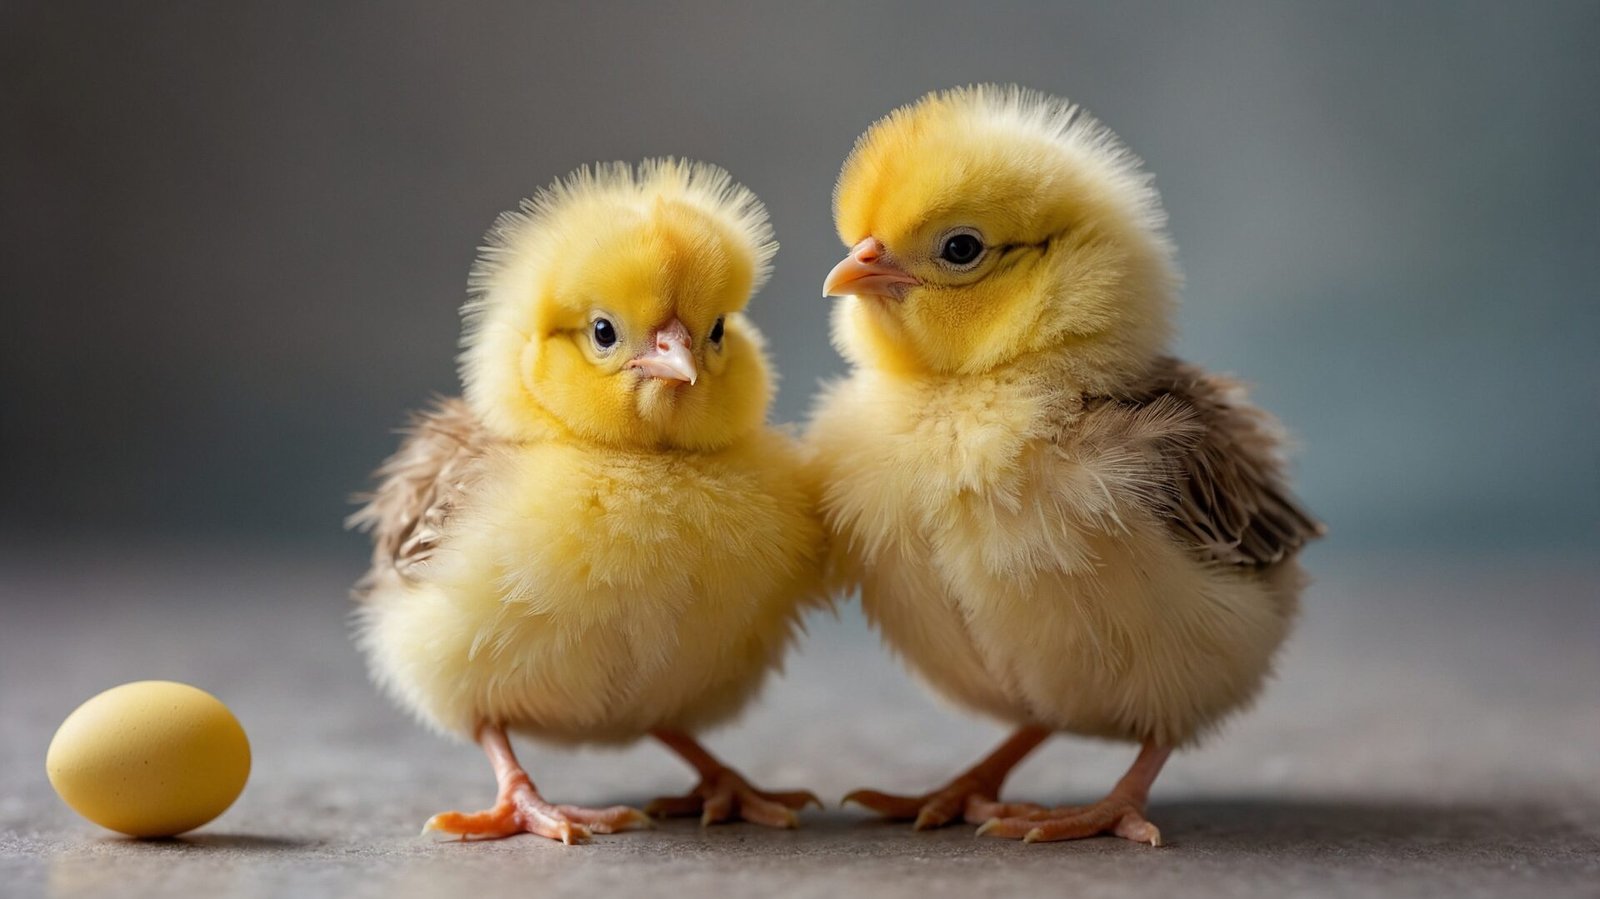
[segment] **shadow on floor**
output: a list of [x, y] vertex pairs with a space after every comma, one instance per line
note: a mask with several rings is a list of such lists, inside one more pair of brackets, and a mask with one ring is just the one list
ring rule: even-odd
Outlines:
[[279, 853], [304, 851], [322, 844], [320, 840], [246, 834], [216, 833], [204, 833], [165, 838], [146, 839], [130, 837], [106, 837], [99, 841], [102, 846], [127, 852], [166, 853], [199, 853], [225, 851], [233, 853]]
[[1157, 852], [1195, 858], [1226, 858], [1320, 862], [1360, 858], [1449, 864], [1455, 861], [1574, 861], [1591, 863], [1600, 858], [1600, 827], [1568, 819], [1550, 807], [1531, 804], [1447, 804], [1308, 798], [1193, 800], [1153, 804], [1149, 816], [1163, 831], [1166, 846], [1158, 850], [1109, 837], [1026, 847], [1015, 841], [975, 837], [973, 825], [959, 824], [928, 832], [913, 832], [908, 823], [886, 821], [839, 809], [805, 815], [799, 831], [778, 831], [745, 824], [721, 825], [704, 830], [694, 820], [663, 821], [654, 831], [599, 838], [599, 846], [626, 852], [665, 849], [679, 857], [730, 855], [764, 857], [807, 855], [849, 860], [870, 857], [929, 855], [959, 857], [1066, 852], [1099, 854]]
[[[1310, 861], [1358, 856], [1449, 862], [1452, 858], [1593, 859], [1600, 857], [1600, 832], [1540, 805], [1461, 805], [1306, 798], [1254, 800], [1191, 800], [1152, 804], [1149, 815], [1165, 835], [1164, 852], [1203, 857], [1274, 858]], [[853, 811], [832, 810], [807, 814], [799, 831], [773, 830], [743, 823], [702, 829], [692, 818], [663, 821], [652, 831], [598, 837], [594, 849], [625, 854], [668, 850], [681, 857], [732, 855], [749, 857], [806, 854], [843, 859], [929, 853], [953, 857], [1018, 852], [1149, 852], [1149, 848], [1110, 838], [1025, 847], [1013, 841], [974, 837], [972, 825], [959, 824], [928, 832], [913, 832], [907, 823], [881, 821]], [[147, 858], [213, 856], [313, 856], [342, 853], [356, 847], [321, 840], [233, 833], [207, 833], [167, 840], [103, 839], [70, 853]], [[571, 851], [528, 835], [480, 844], [396, 835], [356, 850], [384, 854], [478, 853]]]

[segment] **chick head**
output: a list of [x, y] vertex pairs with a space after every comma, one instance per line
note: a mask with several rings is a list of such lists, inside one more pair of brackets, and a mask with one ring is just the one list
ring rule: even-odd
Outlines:
[[552, 426], [583, 438], [617, 446], [708, 450], [724, 446], [762, 423], [773, 392], [761, 336], [741, 312], [766, 276], [776, 248], [765, 210], [754, 195], [715, 166], [669, 159], [645, 161], [635, 169], [623, 163], [580, 169], [499, 218], [471, 275], [472, 297], [466, 306], [461, 368], [467, 402], [491, 429], [514, 439], [549, 432]]
[[882, 367], [940, 374], [980, 373], [1040, 352], [1071, 353], [1087, 378], [1112, 381], [1144, 364], [1167, 340], [1177, 278], [1159, 198], [1140, 162], [1105, 128], [1073, 104], [1017, 87], [978, 86], [930, 94], [878, 121], [859, 139], [843, 167], [835, 192], [835, 225], [850, 254], [828, 275], [823, 293], [847, 297], [835, 314], [835, 338], [848, 358]]

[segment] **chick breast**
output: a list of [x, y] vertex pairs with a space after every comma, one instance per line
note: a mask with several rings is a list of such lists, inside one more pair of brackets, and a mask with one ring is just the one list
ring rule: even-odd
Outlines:
[[[423, 721], [442, 730], [469, 736], [482, 721], [498, 723], [555, 741], [623, 741], [660, 726], [694, 729], [725, 719], [750, 699], [791, 640], [802, 604], [817, 599], [821, 528], [800, 478], [797, 449], [782, 435], [763, 431], [719, 454], [678, 454], [610, 450], [558, 441], [475, 447], [470, 465], [458, 465], [451, 512], [429, 541], [425, 563], [376, 564], [360, 613], [361, 640], [375, 678]], [[410, 440], [439, 439], [422, 427]]]
[[[1040, 724], [1077, 733], [1180, 745], [1254, 697], [1295, 614], [1302, 577], [1292, 552], [1319, 528], [1277, 490], [1273, 437], [1257, 412], [1233, 418], [1221, 384], [1168, 360], [1152, 382], [1117, 398], [1082, 397], [1035, 371], [953, 380], [906, 378], [861, 369], [823, 399], [811, 434], [826, 468], [823, 507], [861, 587], [864, 609], [890, 643], [936, 690], [962, 705], [1016, 724]], [[1264, 538], [1263, 513], [1288, 533]], [[1211, 465], [1244, 466], [1219, 478]]]

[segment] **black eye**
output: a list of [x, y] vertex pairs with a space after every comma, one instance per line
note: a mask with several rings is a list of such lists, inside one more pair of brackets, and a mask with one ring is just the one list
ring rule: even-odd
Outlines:
[[941, 249], [940, 258], [945, 261], [958, 266], [964, 266], [975, 262], [985, 249], [980, 238], [973, 234], [962, 232], [948, 236]]
[[709, 334], [709, 339], [712, 344], [721, 344], [724, 334], [724, 317], [719, 317], [714, 324]]
[[611, 348], [617, 341], [617, 333], [612, 323], [608, 319], [601, 318], [595, 320], [593, 324], [593, 334], [596, 345], [602, 349]]

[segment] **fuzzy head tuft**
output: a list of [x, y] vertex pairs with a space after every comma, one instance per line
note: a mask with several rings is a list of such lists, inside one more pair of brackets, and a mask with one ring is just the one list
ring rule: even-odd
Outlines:
[[[620, 162], [579, 169], [498, 218], [470, 277], [471, 296], [465, 307], [460, 367], [467, 401], [491, 430], [511, 439], [525, 439], [556, 428], [609, 445], [711, 449], [725, 445], [761, 423], [773, 391], [760, 335], [741, 312], [766, 277], [776, 248], [765, 210], [753, 194], [716, 166], [667, 158], [642, 162], [636, 169]], [[652, 351], [660, 334], [673, 334], [696, 377], [694, 383], [650, 376], [633, 364]]]
[[835, 319], [836, 341], [851, 360], [884, 368], [951, 374], [984, 372], [1039, 352], [1066, 355], [1085, 381], [1114, 383], [1147, 365], [1168, 340], [1177, 279], [1159, 198], [1140, 162], [1108, 129], [1067, 101], [1017, 87], [975, 86], [930, 94], [878, 121], [861, 137], [843, 167], [835, 192], [837, 233], [848, 247], [876, 237], [884, 259], [917, 280], [895, 297], [853, 296], [840, 303]]

